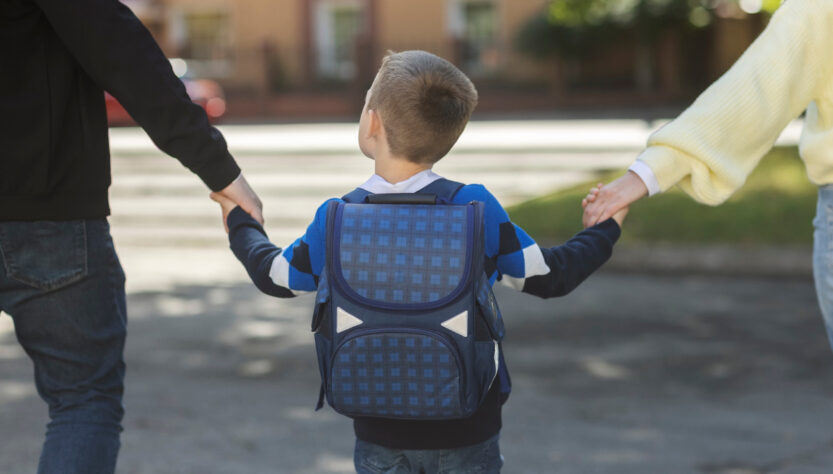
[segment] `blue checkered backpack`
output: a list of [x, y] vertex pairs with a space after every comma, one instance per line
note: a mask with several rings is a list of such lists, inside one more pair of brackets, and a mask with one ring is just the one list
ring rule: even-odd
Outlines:
[[359, 188], [327, 208], [326, 265], [319, 282], [312, 324], [322, 384], [317, 408], [322, 408], [324, 397], [337, 412], [350, 416], [367, 416], [403, 419], [452, 419], [469, 417], [479, 407], [498, 375], [503, 323], [484, 268], [484, 203], [452, 204], [451, 199], [462, 184], [440, 178], [416, 194], [371, 194]]

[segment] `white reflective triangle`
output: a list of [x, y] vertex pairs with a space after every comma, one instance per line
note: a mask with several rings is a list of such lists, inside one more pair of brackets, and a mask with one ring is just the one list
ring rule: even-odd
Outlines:
[[465, 311], [447, 320], [440, 325], [464, 337], [467, 337], [468, 331], [468, 313], [469, 312]]
[[492, 341], [494, 344], [494, 373], [489, 385], [490, 388], [495, 381], [499, 372], [499, 356], [500, 354], [499, 349], [499, 345], [497, 341]]
[[363, 321], [352, 315], [344, 310], [340, 307], [337, 307], [337, 319], [336, 330], [338, 334], [344, 331], [362, 324]]

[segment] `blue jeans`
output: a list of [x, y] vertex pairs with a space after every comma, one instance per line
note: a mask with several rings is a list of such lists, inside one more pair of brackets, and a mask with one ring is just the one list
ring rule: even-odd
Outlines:
[[114, 249], [107, 220], [92, 220], [20, 222], [0, 222], [0, 309], [12, 317], [17, 339], [33, 362], [35, 383], [40, 396], [48, 404], [50, 421], [47, 426], [38, 472], [46, 474], [109, 474], [115, 471], [123, 413], [122, 399], [125, 368], [123, 354], [126, 332], [126, 317], [124, 275]]
[[816, 291], [831, 347], [833, 347], [833, 185], [828, 185], [819, 188], [819, 193], [816, 216], [813, 222], [814, 226], [814, 248], [813, 263]]
[[499, 435], [482, 443], [457, 449], [425, 450], [396, 450], [357, 440], [354, 455], [354, 464], [358, 474], [404, 474], [408, 473], [421, 474], [490, 474], [499, 473], [504, 462], [499, 449]]

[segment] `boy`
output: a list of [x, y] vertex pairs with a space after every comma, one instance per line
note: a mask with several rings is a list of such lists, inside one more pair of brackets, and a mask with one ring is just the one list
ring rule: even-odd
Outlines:
[[[362, 152], [374, 161], [375, 174], [360, 188], [373, 194], [418, 192], [440, 178], [430, 168], [450, 150], [462, 132], [477, 102], [477, 92], [467, 77], [447, 61], [422, 50], [388, 54], [367, 94], [359, 125], [359, 145]], [[501, 422], [501, 406], [508, 396], [509, 381], [501, 355], [501, 373], [492, 385], [484, 401], [473, 415], [465, 419], [424, 421], [361, 417], [354, 417], [354, 428], [357, 438], [354, 460], [357, 472], [499, 472], [503, 463], [497, 443]], [[499, 279], [516, 289], [542, 297], [560, 296], [569, 292], [607, 260], [618, 237], [624, 213], [579, 233], [564, 245], [548, 249], [540, 249], [523, 230], [512, 224], [498, 201], [481, 185], [466, 185], [458, 190], [451, 202], [460, 204], [478, 200], [485, 204], [485, 269], [491, 285]], [[327, 201], [318, 210], [305, 235], [283, 250], [270, 243], [262, 227], [234, 204], [216, 193], [211, 197], [221, 204], [228, 227], [231, 247], [260, 291], [278, 297], [289, 297], [315, 290], [324, 265]]]

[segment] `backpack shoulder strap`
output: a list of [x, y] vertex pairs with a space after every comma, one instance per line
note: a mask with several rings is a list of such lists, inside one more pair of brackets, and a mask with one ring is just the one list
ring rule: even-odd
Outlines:
[[464, 184], [443, 178], [440, 178], [429, 184], [417, 192], [419, 194], [432, 194], [449, 201], [451, 201], [459, 190], [464, 186]]
[[351, 203], [360, 203], [364, 201], [365, 197], [371, 193], [364, 189], [360, 188], [356, 188], [356, 189], [345, 195], [341, 198], [346, 202]]

